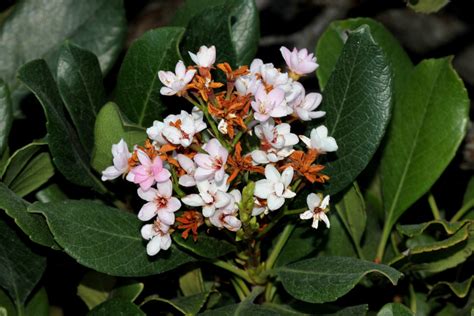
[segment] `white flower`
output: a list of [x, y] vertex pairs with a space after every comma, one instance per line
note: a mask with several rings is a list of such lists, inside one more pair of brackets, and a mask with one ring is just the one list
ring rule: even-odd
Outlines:
[[300, 83], [298, 81], [294, 81], [291, 79], [289, 79], [288, 83], [284, 85], [279, 86], [277, 87], [285, 91], [285, 100], [290, 107], [293, 108], [293, 104], [303, 97], [304, 97], [305, 91], [304, 86]]
[[238, 231], [241, 227], [242, 223], [237, 217], [238, 213], [238, 204], [241, 200], [241, 194], [238, 190], [234, 190], [230, 192], [231, 200], [227, 205], [222, 208], [216, 210], [213, 215], [209, 218], [210, 222], [215, 226], [219, 228], [223, 227], [229, 230], [234, 232]]
[[323, 111], [315, 111], [321, 103], [322, 99], [321, 94], [317, 93], [310, 93], [305, 96], [300, 97], [292, 106], [294, 110], [294, 112], [301, 120], [306, 121], [310, 121], [310, 120], [322, 117], [327, 113]]
[[287, 73], [281, 73], [279, 69], [275, 68], [273, 64], [269, 63], [260, 66], [259, 72], [261, 76], [263, 81], [266, 85], [270, 85], [274, 87], [279, 87], [279, 86], [287, 84], [291, 79], [289, 78]]
[[146, 249], [149, 256], [153, 256], [157, 254], [161, 250], [167, 250], [171, 245], [171, 238], [169, 232], [169, 226], [157, 220], [152, 224], [147, 224], [142, 227], [141, 232], [142, 237], [147, 240], [150, 240], [147, 245]]
[[196, 181], [195, 180], [194, 175], [196, 168], [196, 166], [193, 160], [186, 156], [182, 154], [178, 154], [177, 159], [180, 165], [186, 172], [187, 173], [179, 177], [179, 184], [182, 186], [187, 187], [191, 187], [196, 185]]
[[318, 65], [316, 62], [316, 59], [312, 53], [309, 55], [307, 49], [302, 49], [298, 51], [295, 47], [291, 52], [285, 47], [281, 47], [280, 50], [283, 57], [290, 71], [298, 75], [302, 75], [313, 72], [317, 69]]
[[186, 147], [190, 146], [193, 140], [194, 135], [207, 128], [207, 126], [204, 122], [202, 116], [194, 112], [190, 114], [185, 111], [180, 111], [182, 112], [178, 115], [171, 114], [166, 117], [163, 122], [157, 121], [153, 121], [153, 126], [147, 129], [148, 137], [156, 142], [157, 144], [162, 145], [169, 143]]
[[257, 216], [261, 214], [268, 214], [269, 210], [267, 205], [262, 204], [260, 200], [258, 198], [254, 198], [254, 206], [252, 210], [252, 216]]
[[220, 132], [225, 135], [228, 133], [228, 126], [227, 122], [223, 119], [221, 119], [221, 121], [219, 123], [217, 129], [218, 127], [219, 132]]
[[221, 145], [217, 139], [214, 138], [210, 140], [202, 147], [208, 154], [199, 153], [195, 155], [194, 160], [198, 166], [195, 173], [195, 178], [197, 182], [209, 179], [214, 179], [218, 182], [222, 181], [225, 175], [225, 165], [227, 161], [228, 155], [228, 151]]
[[328, 129], [324, 126], [320, 126], [312, 130], [310, 134], [310, 138], [306, 137], [307, 136], [300, 135], [300, 139], [305, 143], [308, 148], [317, 149], [320, 154], [324, 154], [328, 152], [332, 152], [338, 149], [337, 143], [333, 137], [328, 137]]
[[265, 168], [265, 173], [266, 179], [259, 180], [256, 182], [255, 191], [254, 195], [259, 198], [267, 200], [268, 209], [272, 211], [278, 209], [283, 205], [286, 198], [292, 198], [296, 196], [296, 193], [293, 192], [288, 188], [292, 180], [294, 172], [293, 168], [289, 167], [284, 170], [281, 175], [273, 165], [269, 164]]
[[323, 221], [326, 224], [327, 228], [330, 228], [330, 224], [329, 219], [326, 213], [328, 209], [330, 197], [329, 195], [321, 199], [323, 195], [319, 194], [312, 193], [307, 196], [307, 204], [309, 209], [303, 213], [299, 215], [302, 220], [313, 219], [312, 226], [313, 228], [317, 229], [319, 221]]
[[268, 94], [262, 86], [256, 91], [255, 100], [250, 103], [254, 111], [254, 116], [257, 121], [263, 122], [267, 120], [271, 117], [283, 117], [291, 114], [293, 110], [287, 105], [284, 96], [284, 91], [278, 88], [275, 88], [268, 93]]
[[174, 212], [178, 210], [181, 206], [181, 202], [176, 197], [172, 197], [172, 184], [170, 180], [157, 184], [157, 190], [152, 188], [145, 190], [138, 188], [138, 195], [149, 203], [144, 204], [140, 210], [138, 216], [139, 219], [143, 221], [147, 221], [151, 219], [156, 215], [158, 215], [159, 221], [167, 225], [171, 225], [174, 224], [175, 220]]
[[255, 131], [256, 136], [261, 140], [261, 150], [255, 150], [251, 152], [252, 159], [256, 164], [260, 164], [279, 161], [289, 156], [293, 151], [293, 146], [299, 142], [297, 135], [290, 132], [290, 124], [284, 123], [275, 126], [273, 119], [269, 119], [269, 120], [256, 126]]
[[187, 71], [183, 61], [178, 61], [175, 68], [175, 73], [168, 71], [159, 71], [158, 74], [160, 80], [164, 86], [160, 90], [160, 94], [170, 96], [172, 95], [179, 94], [193, 78], [197, 70], [192, 69]]
[[126, 142], [122, 139], [117, 144], [113, 144], [112, 146], [113, 162], [113, 166], [108, 166], [103, 172], [102, 170], [102, 175], [101, 180], [103, 181], [116, 179], [117, 178], [128, 171], [128, 161], [131, 156], [131, 154], [128, 149]]
[[212, 216], [216, 209], [225, 207], [231, 202], [232, 196], [228, 193], [226, 193], [229, 187], [226, 181], [228, 177], [227, 175], [218, 185], [215, 181], [204, 180], [204, 181], [197, 182], [197, 187], [199, 191], [199, 194], [190, 194], [182, 198], [182, 202], [187, 205], [195, 207], [202, 206], [203, 216], [208, 217]]
[[216, 49], [214, 45], [210, 47], [203, 46], [202, 45], [196, 55], [195, 53], [188, 52], [191, 58], [196, 64], [198, 67], [209, 68], [215, 63], [216, 57]]
[[254, 75], [244, 75], [246, 76], [241, 76], [236, 79], [235, 83], [235, 87], [237, 91], [240, 95], [255, 95], [258, 89], [262, 84], [261, 80], [259, 79]]

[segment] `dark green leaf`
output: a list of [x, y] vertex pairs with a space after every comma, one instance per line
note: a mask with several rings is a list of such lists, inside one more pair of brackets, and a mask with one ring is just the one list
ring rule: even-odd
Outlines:
[[51, 153], [53, 157], [53, 161], [61, 173], [70, 181], [76, 184], [93, 188], [98, 191], [105, 191], [102, 183], [94, 176], [89, 168], [88, 157], [80, 143], [75, 131], [66, 119], [61, 98], [53, 78], [44, 60], [35, 60], [22, 66], [19, 71], [19, 78], [36, 96], [42, 105], [47, 119], [48, 142]]
[[131, 125], [124, 120], [116, 104], [110, 102], [103, 106], [98, 115], [95, 126], [95, 148], [91, 164], [94, 169], [99, 172], [103, 170], [107, 167], [112, 164], [113, 155], [111, 151], [112, 145], [118, 143], [120, 139], [124, 139], [128, 145], [130, 150], [132, 150], [135, 144], [143, 144], [147, 136], [144, 129]]
[[67, 198], [66, 194], [62, 191], [58, 185], [54, 183], [37, 192], [35, 195], [38, 201], [45, 203], [50, 202], [55, 202], [60, 201], [68, 199]]
[[[1, 287], [0, 288], [0, 315], [4, 316], [16, 316], [17, 314], [15, 307], [15, 306], [8, 295], [3, 291]], [[7, 314], [2, 314], [2, 312], [6, 313]], [[2, 310], [3, 307], [3, 312]]]
[[108, 316], [112, 315], [117, 316], [146, 316], [137, 306], [132, 303], [128, 301], [116, 298], [104, 302], [92, 310], [86, 315], [91, 316]]
[[9, 159], [5, 167], [4, 173], [1, 180], [13, 191], [18, 195], [22, 197], [32, 192], [48, 181], [54, 174], [54, 168], [52, 164], [50, 154], [44, 151], [47, 148], [43, 142], [35, 142], [17, 150]]
[[133, 284], [124, 285], [113, 289], [110, 293], [110, 298], [119, 298], [130, 301], [130, 302], [134, 302], [144, 289], [144, 284], [142, 283], [131, 283]]
[[175, 66], [180, 57], [178, 45], [184, 31], [184, 29], [179, 27], [166, 27], [153, 30], [147, 32], [134, 42], [129, 49], [121, 66], [117, 81], [117, 104], [128, 119], [137, 124], [147, 127], [151, 125], [153, 121], [159, 119], [164, 110], [164, 105], [161, 99], [160, 90], [162, 84], [158, 77], [158, 71], [163, 70], [170, 70], [174, 72]]
[[170, 300], [159, 297], [155, 295], [146, 298], [142, 304], [142, 305], [149, 302], [153, 301], [162, 302], [170, 305], [174, 308], [180, 312], [185, 315], [195, 315], [199, 312], [206, 302], [210, 292], [204, 292], [206, 293], [201, 293], [190, 296], [185, 296]]
[[376, 272], [388, 278], [394, 286], [402, 275], [398, 271], [385, 265], [377, 264], [370, 262], [348, 257], [319, 257], [312, 259], [308, 259], [275, 269], [275, 271], [281, 280], [284, 287], [293, 297], [306, 302], [315, 303], [322, 303], [336, 300], [350, 291], [366, 275], [373, 272]]
[[353, 243], [349, 234], [347, 230], [344, 226], [343, 222], [338, 213], [330, 212], [329, 218], [330, 218], [331, 227], [327, 231], [327, 238], [322, 255], [332, 256], [353, 257], [357, 257], [357, 253]]
[[10, 131], [13, 119], [12, 108], [12, 104], [8, 87], [6, 83], [0, 78], [0, 155], [2, 155], [8, 143], [8, 138]]
[[414, 316], [414, 314], [405, 306], [399, 303], [390, 303], [385, 305], [384, 305], [381, 310], [377, 313], [377, 316]]
[[362, 316], [366, 315], [368, 309], [368, 305], [359, 305], [342, 308], [336, 308], [332, 306], [328, 306], [325, 304], [313, 304], [303, 303], [298, 301], [290, 305], [286, 305], [273, 303], [264, 303], [263, 305], [264, 307], [273, 311], [279, 315], [290, 316], [314, 315], [323, 316], [351, 316], [353, 315]]
[[225, 255], [236, 250], [235, 246], [228, 242], [227, 241], [210, 236], [205, 233], [198, 234], [198, 240], [195, 242], [193, 238], [189, 237], [185, 239], [179, 234], [173, 234], [173, 239], [179, 246], [192, 252], [202, 257], [212, 259]]
[[474, 200], [474, 177], [471, 177], [466, 188], [463, 199], [463, 205], [466, 204], [472, 200]]
[[336, 203], [335, 207], [345, 227], [349, 233], [358, 248], [361, 244], [362, 237], [364, 233], [366, 225], [367, 217], [364, 200], [357, 184], [358, 183], [354, 183], [338, 203]]
[[119, 276], [142, 276], [163, 273], [195, 259], [173, 246], [168, 250], [161, 252], [153, 257], [147, 256], [145, 246], [146, 242], [141, 238], [140, 229], [143, 224], [135, 215], [121, 210], [105, 206], [92, 201], [83, 200], [79, 201], [67, 200], [62, 202], [43, 203], [36, 203], [30, 206], [29, 211], [45, 215], [49, 226], [58, 243], [64, 248], [67, 253], [81, 264], [103, 273]]
[[[18, 84], [15, 80], [16, 71], [22, 64], [37, 58], [46, 58], [52, 69], [56, 69], [56, 62], [60, 45], [68, 39], [93, 52], [98, 56], [103, 71], [110, 69], [121, 50], [126, 28], [125, 14], [121, 0], [86, 0], [79, 3], [74, 0], [65, 0], [60, 2], [44, 0], [25, 0], [17, 3], [13, 11], [4, 22], [0, 28], [0, 46], [2, 50], [0, 54], [0, 72], [13, 91], [17, 88]], [[18, 39], [21, 39], [21, 45], [18, 45]]]
[[7, 290], [10, 296], [17, 305], [24, 305], [29, 295], [40, 279], [46, 266], [46, 262], [45, 258], [33, 252], [28, 245], [24, 243], [14, 230], [9, 227], [6, 222], [0, 219], [0, 286]]
[[407, 1], [407, 6], [414, 10], [415, 12], [422, 13], [434, 13], [440, 10], [449, 3], [449, 0], [411, 0]]
[[467, 222], [459, 222], [451, 223], [444, 220], [433, 220], [428, 222], [417, 224], [397, 225], [397, 230], [402, 234], [409, 237], [413, 237], [421, 234], [427, 230], [428, 228], [433, 229], [437, 229], [441, 228], [445, 234], [451, 235], [457, 232]]
[[25, 315], [44, 316], [49, 316], [49, 302], [47, 293], [45, 289], [46, 288], [40, 288], [33, 296], [30, 300], [26, 306], [25, 311]]
[[93, 130], [96, 116], [100, 109], [105, 103], [105, 91], [102, 80], [102, 75], [97, 57], [92, 53], [79, 47], [69, 43], [65, 43], [60, 52], [58, 63], [57, 74], [58, 86], [61, 96], [78, 133], [79, 138], [87, 153], [91, 153], [94, 143], [94, 139]]
[[444, 281], [439, 282], [434, 285], [430, 290], [429, 295], [432, 296], [437, 296], [443, 294], [447, 292], [451, 292], [459, 298], [463, 298], [466, 297], [470, 290], [474, 279], [474, 276], [471, 277], [462, 282], [452, 282], [452, 283]]
[[171, 25], [187, 27], [190, 34], [186, 36], [190, 43], [184, 42], [183, 54], [186, 59], [188, 56], [188, 51], [195, 53], [201, 45], [216, 45], [217, 51], [217, 60], [229, 62], [233, 65], [238, 65], [249, 64], [255, 56], [257, 50], [260, 33], [259, 28], [259, 18], [256, 6], [254, 0], [188, 0], [185, 4], [176, 14]]
[[28, 213], [27, 211], [28, 203], [19, 197], [2, 183], [0, 183], [0, 209], [5, 210], [6, 214], [13, 218], [20, 229], [33, 241], [42, 245], [56, 249], [60, 249], [60, 248], [55, 241], [44, 219], [41, 215]]
[[87, 306], [90, 310], [100, 304], [104, 302], [109, 298], [109, 294], [112, 290], [116, 282], [116, 278], [112, 276], [101, 273], [94, 271], [88, 271], [84, 276], [77, 288], [77, 294]]
[[384, 202], [386, 214], [385, 230], [389, 232], [399, 217], [434, 184], [454, 156], [465, 134], [468, 118], [469, 102], [466, 91], [461, 80], [453, 69], [449, 58], [435, 60], [426, 60], [420, 63], [406, 79], [401, 98], [397, 100], [383, 153], [381, 165]]
[[[334, 194], [346, 188], [367, 165], [378, 147], [384, 133], [389, 120], [392, 100], [392, 92], [391, 73], [388, 61], [382, 49], [374, 42], [368, 26], [362, 26], [350, 34], [324, 91], [323, 108], [326, 112], [326, 123], [330, 135], [336, 139], [339, 148], [336, 153], [329, 155], [325, 171], [331, 178], [330, 182], [325, 188], [328, 194]], [[308, 125], [308, 131], [314, 127], [314, 123]]]
[[206, 288], [204, 282], [201, 269], [199, 268], [195, 268], [185, 273], [179, 277], [179, 287], [184, 296], [189, 296], [205, 292]]
[[285, 245], [281, 251], [280, 254], [275, 262], [275, 267], [282, 266], [292, 262], [298, 261], [316, 251], [321, 244], [322, 237], [320, 231], [315, 231], [311, 229], [310, 225], [306, 225], [298, 227], [294, 229]]

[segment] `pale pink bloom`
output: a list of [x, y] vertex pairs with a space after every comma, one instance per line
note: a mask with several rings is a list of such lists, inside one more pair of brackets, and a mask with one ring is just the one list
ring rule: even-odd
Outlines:
[[283, 90], [285, 91], [285, 100], [290, 107], [294, 109], [294, 104], [303, 98], [304, 98], [305, 92], [304, 86], [299, 82], [298, 81], [294, 81], [290, 79], [287, 84], [279, 86], [278, 87]]
[[279, 87], [288, 84], [291, 80], [289, 77], [287, 73], [282, 73], [279, 69], [275, 68], [273, 64], [272, 63], [268, 63], [260, 66], [260, 68], [259, 72], [261, 76], [263, 81], [266, 85], [270, 85], [274, 87]]
[[264, 164], [281, 160], [289, 156], [293, 151], [293, 146], [297, 144], [299, 140], [297, 135], [290, 132], [290, 124], [284, 123], [275, 126], [274, 119], [270, 119], [260, 124], [255, 127], [255, 134], [261, 141], [261, 150], [255, 150], [250, 153], [255, 164]]
[[148, 221], [157, 215], [161, 222], [167, 225], [173, 225], [175, 221], [175, 217], [174, 213], [181, 208], [181, 202], [177, 198], [172, 196], [173, 190], [171, 181], [169, 180], [157, 184], [157, 189], [151, 188], [145, 191], [140, 188], [138, 190], [138, 196], [149, 203], [144, 204], [140, 210], [138, 216], [139, 219], [143, 221]]
[[316, 149], [321, 154], [325, 154], [328, 152], [333, 152], [337, 150], [338, 146], [335, 139], [332, 137], [328, 137], [328, 129], [323, 125], [313, 129], [312, 130], [309, 138], [303, 135], [300, 135], [300, 139], [305, 143], [308, 148]]
[[310, 121], [310, 120], [323, 117], [327, 113], [323, 111], [315, 111], [321, 103], [322, 99], [321, 94], [317, 93], [310, 93], [305, 96], [300, 97], [292, 106], [294, 110], [294, 112], [301, 120], [306, 121]]
[[202, 46], [201, 46], [196, 54], [189, 52], [188, 52], [191, 58], [195, 63], [198, 67], [209, 68], [215, 63], [216, 57], [216, 49], [214, 45], [210, 47]]
[[159, 71], [158, 74], [160, 80], [164, 86], [160, 90], [160, 94], [170, 96], [181, 92], [193, 78], [196, 72], [196, 69], [187, 70], [182, 60], [180, 60], [176, 65], [175, 69], [175, 73], [168, 71]]
[[284, 91], [278, 88], [273, 89], [267, 94], [264, 88], [260, 87], [257, 91], [255, 97], [255, 101], [251, 101], [251, 105], [254, 111], [254, 116], [257, 121], [263, 122], [267, 120], [271, 117], [283, 117], [288, 115], [292, 113], [292, 109], [288, 107], [284, 99]]
[[251, 74], [253, 75], [257, 74], [261, 74], [260, 73], [261, 66], [263, 66], [263, 61], [261, 59], [257, 58], [253, 60], [250, 65], [250, 69], [249, 69]]
[[170, 247], [172, 241], [169, 232], [169, 226], [157, 220], [152, 224], [147, 224], [143, 226], [141, 230], [141, 234], [144, 239], [149, 240], [146, 247], [148, 256], [153, 256], [157, 254], [161, 250], [166, 250]]
[[299, 215], [302, 220], [313, 219], [312, 227], [317, 230], [319, 221], [323, 221], [326, 224], [327, 228], [330, 228], [330, 224], [328, 216], [326, 214], [327, 211], [329, 211], [328, 209], [330, 197], [329, 195], [323, 198], [322, 200], [322, 196], [323, 195], [319, 194], [312, 193], [307, 196], [307, 204], [309, 209], [303, 213]]
[[231, 231], [235, 232], [240, 229], [242, 224], [240, 220], [237, 218], [238, 214], [238, 204], [241, 200], [241, 193], [237, 190], [230, 191], [231, 201], [224, 207], [216, 210], [213, 215], [208, 220], [215, 226], [219, 228], [225, 228]]
[[163, 161], [158, 156], [151, 160], [146, 153], [139, 149], [137, 149], [137, 154], [140, 164], [132, 169], [126, 179], [140, 185], [141, 189], [148, 190], [155, 182], [164, 182], [168, 180], [171, 175], [169, 171], [163, 167]]
[[191, 187], [196, 185], [196, 180], [195, 182], [194, 174], [196, 169], [196, 165], [193, 160], [186, 156], [182, 154], [178, 154], [177, 159], [180, 165], [186, 172], [187, 173], [179, 177], [179, 184], [182, 186], [187, 187]]
[[128, 170], [128, 161], [131, 156], [131, 154], [128, 149], [127, 143], [122, 139], [117, 144], [113, 144], [112, 147], [113, 161], [113, 165], [106, 168], [102, 173], [101, 181], [111, 180], [115, 179], [129, 171]]
[[259, 180], [256, 182], [255, 191], [254, 195], [259, 198], [267, 200], [268, 209], [272, 211], [280, 208], [284, 203], [286, 198], [292, 198], [296, 196], [296, 194], [289, 187], [293, 177], [294, 171], [292, 167], [288, 167], [280, 174], [276, 168], [273, 165], [269, 164], [265, 168], [265, 173], [266, 179]]
[[228, 205], [232, 201], [232, 196], [228, 193], [226, 193], [230, 185], [226, 181], [228, 177], [227, 175], [218, 185], [215, 181], [204, 180], [197, 183], [197, 187], [199, 191], [199, 194], [190, 194], [182, 198], [183, 203], [189, 206], [198, 207], [202, 207], [203, 216], [208, 217], [212, 216], [217, 209], [222, 208]]
[[240, 95], [255, 95], [258, 89], [262, 84], [261, 80], [259, 79], [254, 75], [249, 75], [241, 76], [236, 79], [235, 83], [235, 87], [237, 91]]
[[281, 47], [280, 50], [283, 57], [289, 69], [294, 73], [298, 75], [302, 75], [307, 74], [313, 72], [317, 69], [318, 65], [316, 62], [316, 59], [312, 53], [308, 55], [308, 51], [305, 48], [298, 51], [295, 47], [292, 52], [285, 47]]
[[198, 166], [195, 172], [195, 178], [197, 182], [203, 181], [204, 180], [213, 179], [218, 182], [222, 181], [225, 175], [225, 165], [227, 161], [228, 155], [228, 151], [221, 145], [217, 139], [214, 138], [210, 140], [202, 147], [208, 154], [199, 153], [195, 155], [194, 160]]

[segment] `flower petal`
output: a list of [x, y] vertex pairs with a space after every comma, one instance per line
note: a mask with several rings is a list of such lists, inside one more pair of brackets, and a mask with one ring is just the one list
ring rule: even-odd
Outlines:
[[279, 197], [275, 195], [270, 195], [268, 199], [267, 198], [267, 203], [269, 210], [276, 210], [283, 206], [285, 200], [283, 197]]
[[140, 210], [138, 216], [138, 218], [142, 221], [147, 221], [153, 218], [156, 214], [156, 204], [153, 202], [149, 202], [145, 204], [144, 204]]

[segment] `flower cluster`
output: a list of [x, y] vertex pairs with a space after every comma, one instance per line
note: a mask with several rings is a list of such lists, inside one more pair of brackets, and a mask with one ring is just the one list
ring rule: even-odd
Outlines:
[[[183, 61], [176, 63], [175, 72], [159, 71], [158, 76], [163, 85], [161, 94], [167, 96], [179, 96], [191, 104], [192, 110], [169, 115], [162, 120], [156, 120], [147, 130], [148, 137], [142, 146], [135, 145], [131, 153], [124, 140], [112, 146], [113, 165], [103, 171], [102, 180], [112, 180], [121, 176], [138, 185], [137, 195], [145, 201], [138, 214], [140, 220], [146, 222], [141, 231], [143, 238], [148, 240], [147, 253], [151, 256], [169, 248], [173, 231], [182, 230], [182, 238], [188, 238], [190, 232], [197, 241], [199, 227], [203, 225], [236, 232], [238, 238], [258, 233], [270, 222], [268, 213], [276, 211], [292, 213], [288, 209], [293, 199], [302, 188], [327, 181], [329, 177], [322, 173], [324, 166], [319, 163], [319, 156], [338, 150], [335, 139], [329, 136], [326, 126], [320, 126], [311, 130], [309, 137], [293, 133], [292, 128], [299, 122], [304, 127], [310, 121], [323, 117], [325, 112], [317, 110], [323, 98], [319, 93], [307, 93], [298, 78], [317, 69], [316, 58], [305, 49], [290, 51], [283, 46], [280, 51], [290, 71], [284, 72], [272, 65], [256, 58], [249, 66], [244, 66], [234, 69], [227, 63], [216, 64], [216, 48], [202, 46], [196, 54], [189, 53], [195, 65], [186, 67]], [[301, 220], [313, 219], [312, 227], [317, 228], [319, 221], [324, 221], [329, 228], [328, 216], [329, 196], [312, 193], [307, 196], [308, 210], [299, 213]], [[215, 73], [223, 72], [225, 82], [217, 82]], [[254, 182], [254, 188], [250, 194], [243, 188]]]

